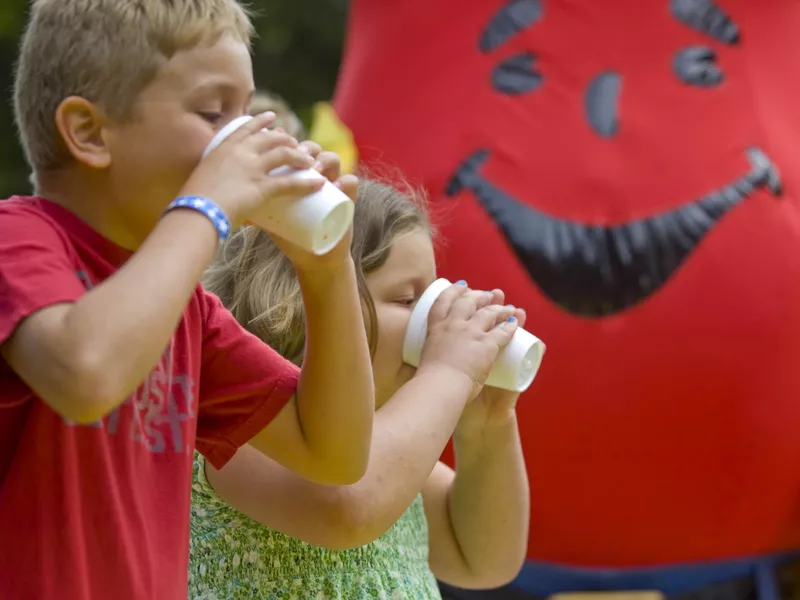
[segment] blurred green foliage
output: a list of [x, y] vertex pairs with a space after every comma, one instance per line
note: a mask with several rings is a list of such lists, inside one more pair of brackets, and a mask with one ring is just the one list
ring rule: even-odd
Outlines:
[[[347, 0], [249, 0], [248, 4], [256, 13], [255, 23], [258, 34], [254, 47], [254, 63], [256, 82], [259, 88], [278, 93], [290, 102], [307, 124], [312, 105], [317, 101], [329, 99], [333, 91], [339, 65], [346, 18]], [[20, 148], [14, 125], [11, 98], [13, 83], [13, 70], [19, 41], [26, 19], [29, 0], [0, 0], [0, 88], [6, 96], [0, 114], [0, 197], [31, 191], [28, 181], [29, 171]]]

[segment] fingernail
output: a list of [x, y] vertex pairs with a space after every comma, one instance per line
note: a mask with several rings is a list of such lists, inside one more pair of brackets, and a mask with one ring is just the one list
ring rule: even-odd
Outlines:
[[456, 285], [466, 286], [467, 284], [468, 283], [464, 280], [460, 280], [456, 282]]
[[513, 305], [509, 304], [505, 306], [507, 307], [506, 308], [513, 310], [516, 310], [516, 307]]
[[512, 323], [512, 324], [516, 322], [517, 321], [516, 317], [512, 317], [514, 316], [508, 318], [508, 323]]

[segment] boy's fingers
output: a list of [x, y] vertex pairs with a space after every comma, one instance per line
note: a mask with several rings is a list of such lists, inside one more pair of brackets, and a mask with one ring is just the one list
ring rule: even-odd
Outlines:
[[337, 181], [341, 175], [341, 162], [339, 157], [335, 152], [323, 151], [316, 156], [318, 163], [317, 169], [328, 179], [333, 182]]
[[[263, 167], [265, 172], [269, 172], [277, 168], [286, 166], [295, 169], [306, 169], [310, 167], [313, 162], [313, 158], [298, 149], [287, 146], [282, 146], [266, 151], [263, 157]], [[324, 180], [317, 178], [318, 185], [316, 187], [318, 190], [324, 184]]]
[[347, 174], [340, 177], [334, 184], [345, 193], [351, 200], [356, 201], [358, 189], [358, 178], [354, 175]]
[[322, 152], [322, 147], [318, 143], [308, 140], [306, 140], [299, 143], [299, 148], [313, 157], [317, 158]]
[[289, 176], [277, 176], [269, 178], [264, 190], [264, 196], [271, 195], [289, 197], [294, 196], [299, 199], [315, 192], [320, 188], [323, 182], [320, 180], [303, 179]]
[[306, 162], [310, 165], [314, 165], [314, 159], [309, 155], [298, 148], [298, 143], [294, 138], [287, 134], [273, 131], [263, 131], [258, 135], [252, 137], [255, 150], [260, 153], [265, 153], [275, 148], [284, 147], [295, 149], [299, 153], [306, 157]]
[[236, 129], [227, 139], [230, 140], [241, 140], [261, 132], [274, 122], [276, 118], [276, 114], [272, 111], [268, 111], [257, 115]]

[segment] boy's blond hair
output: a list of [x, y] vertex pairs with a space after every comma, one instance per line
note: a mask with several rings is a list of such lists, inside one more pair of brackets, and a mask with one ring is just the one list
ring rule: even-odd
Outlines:
[[139, 94], [154, 78], [164, 63], [176, 53], [204, 43], [213, 43], [228, 33], [249, 46], [253, 31], [247, 10], [236, 0], [32, 0], [29, 22], [23, 36], [15, 75], [14, 96], [15, 119], [28, 161], [35, 172], [61, 167], [70, 157], [56, 129], [55, 114], [60, 103], [69, 96], [80, 96], [98, 105], [114, 119], [124, 120], [132, 117], [132, 109]]
[[275, 112], [277, 117], [276, 126], [283, 128], [287, 133], [296, 139], [301, 141], [307, 139], [307, 134], [302, 122], [286, 101], [279, 95], [264, 91], [258, 91], [251, 102], [250, 113], [256, 115], [269, 111]]

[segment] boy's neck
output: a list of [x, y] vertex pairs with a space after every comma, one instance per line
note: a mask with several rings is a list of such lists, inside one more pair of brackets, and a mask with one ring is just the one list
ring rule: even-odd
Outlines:
[[143, 242], [146, 235], [137, 234], [137, 228], [133, 227], [135, 218], [125, 207], [124, 203], [99, 178], [89, 177], [75, 169], [65, 168], [37, 174], [37, 183], [36, 194], [63, 207], [77, 216], [99, 234], [125, 249], [135, 251]]

